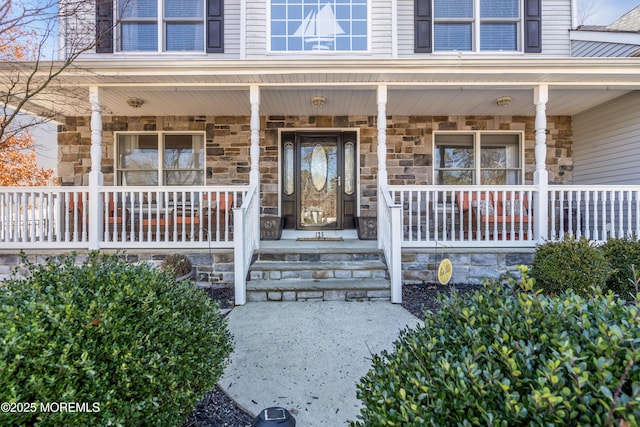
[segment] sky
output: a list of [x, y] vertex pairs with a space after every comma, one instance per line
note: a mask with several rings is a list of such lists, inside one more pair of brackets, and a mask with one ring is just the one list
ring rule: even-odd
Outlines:
[[577, 0], [585, 5], [592, 4], [593, 15], [584, 23], [588, 25], [607, 25], [612, 23], [626, 13], [640, 4], [640, 0]]

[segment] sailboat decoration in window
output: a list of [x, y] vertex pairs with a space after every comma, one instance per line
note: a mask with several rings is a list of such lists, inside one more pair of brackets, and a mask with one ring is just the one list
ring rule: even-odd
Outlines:
[[312, 50], [328, 50], [332, 48], [336, 35], [345, 34], [344, 30], [337, 21], [330, 3], [327, 3], [318, 10], [314, 9], [309, 12], [293, 35], [304, 38], [305, 44], [311, 44]]

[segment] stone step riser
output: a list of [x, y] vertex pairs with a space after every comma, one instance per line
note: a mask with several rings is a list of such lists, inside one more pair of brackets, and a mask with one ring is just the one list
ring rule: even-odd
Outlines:
[[250, 270], [249, 277], [249, 281], [268, 280], [287, 280], [291, 279], [308, 280], [339, 279], [388, 279], [388, 274], [386, 270], [380, 269], [374, 270], [256, 270]]
[[371, 261], [380, 261], [384, 262], [384, 256], [380, 253], [298, 253], [259, 253], [253, 262], [265, 261], [288, 262], [348, 262]]
[[277, 302], [298, 301], [302, 302], [313, 301], [347, 301], [351, 302], [374, 301], [390, 301], [390, 290], [354, 290], [350, 291], [346, 290], [302, 291], [289, 291], [284, 290], [280, 291], [247, 291], [247, 300], [250, 302], [264, 302], [268, 301]]
[[251, 302], [271, 301], [275, 302], [290, 301], [390, 301], [389, 275], [381, 252], [363, 252], [353, 253], [333, 252], [319, 253], [315, 252], [289, 253], [275, 253], [259, 252], [255, 258], [249, 272], [247, 287], [247, 300]]

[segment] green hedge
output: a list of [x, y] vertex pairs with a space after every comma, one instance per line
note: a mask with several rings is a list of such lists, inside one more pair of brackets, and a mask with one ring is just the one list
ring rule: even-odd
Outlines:
[[565, 235], [563, 240], [547, 242], [537, 246], [532, 263], [531, 275], [535, 280], [536, 287], [542, 289], [547, 293], [554, 294], [570, 289], [582, 296], [590, 296], [605, 289], [610, 273], [609, 263], [601, 249], [584, 237], [577, 239], [569, 235]]
[[41, 265], [29, 265], [30, 273], [26, 279], [11, 279], [0, 288], [0, 402], [41, 404], [67, 402], [86, 404], [93, 411], [99, 406], [99, 412], [43, 412], [39, 406], [29, 413], [0, 413], [0, 425], [75, 426], [99, 425], [144, 426], [174, 426], [182, 424], [199, 400], [212, 389], [222, 373], [231, 350], [231, 338], [224, 319], [204, 293], [187, 284], [176, 284], [172, 276], [144, 264], [130, 265], [120, 256], [109, 256], [93, 253], [78, 266], [74, 256], [59, 257]]
[[373, 356], [373, 367], [359, 384], [357, 394], [363, 403], [359, 420], [351, 426], [529, 426], [549, 425], [640, 426], [640, 316], [638, 307], [617, 300], [611, 295], [585, 299], [570, 291], [561, 297], [551, 297], [533, 291], [533, 281], [525, 274], [517, 287], [512, 280], [510, 286], [488, 284], [470, 298], [446, 297], [438, 314], [427, 314], [424, 326], [402, 331], [392, 351]]
[[638, 291], [636, 288], [638, 278], [640, 275], [640, 241], [636, 238], [622, 238], [618, 239], [611, 239], [604, 243], [601, 248], [609, 264], [611, 270], [611, 274], [607, 281], [606, 288], [627, 299], [636, 295]]

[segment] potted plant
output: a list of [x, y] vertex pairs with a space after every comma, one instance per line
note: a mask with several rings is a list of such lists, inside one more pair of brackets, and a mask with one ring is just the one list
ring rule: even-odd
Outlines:
[[193, 275], [193, 268], [192, 263], [189, 258], [182, 254], [175, 254], [165, 257], [161, 267], [163, 271], [171, 273], [175, 278], [176, 282], [181, 282], [190, 279]]

